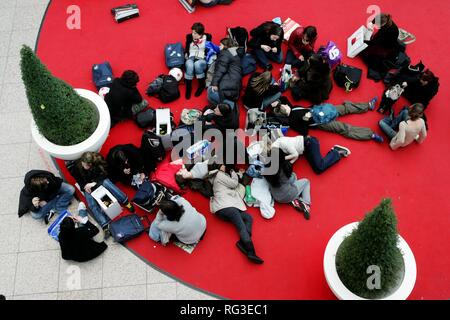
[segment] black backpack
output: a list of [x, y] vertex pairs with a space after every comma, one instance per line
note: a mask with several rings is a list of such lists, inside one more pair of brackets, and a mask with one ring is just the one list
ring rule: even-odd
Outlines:
[[334, 74], [334, 79], [337, 85], [346, 89], [346, 92], [349, 92], [358, 87], [361, 79], [362, 74], [362, 70], [358, 68], [343, 64], [341, 64], [336, 67]]
[[158, 163], [162, 161], [166, 154], [161, 138], [152, 131], [147, 129], [143, 134], [141, 140], [141, 146], [140, 148], [146, 170], [150, 171], [154, 171]]
[[153, 108], [149, 108], [140, 112], [136, 115], [135, 121], [140, 128], [154, 127], [156, 124], [156, 112]]
[[159, 99], [163, 102], [166, 103], [172, 102], [180, 97], [179, 84], [178, 82], [173, 76], [169, 75], [164, 75], [162, 84], [161, 88], [158, 94]]
[[232, 28], [228, 28], [227, 30], [229, 38], [233, 39], [234, 40], [238, 43], [239, 47], [237, 51], [238, 55], [242, 58], [245, 54], [247, 51], [247, 44], [249, 36], [248, 32], [245, 28], [238, 26], [239, 27]]

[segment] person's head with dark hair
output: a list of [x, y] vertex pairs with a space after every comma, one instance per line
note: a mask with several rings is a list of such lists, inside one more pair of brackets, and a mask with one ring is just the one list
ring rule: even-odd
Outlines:
[[228, 104], [224, 103], [219, 103], [214, 110], [215, 114], [219, 116], [227, 117], [231, 112], [231, 108]]
[[129, 162], [129, 160], [125, 154], [122, 150], [115, 150], [112, 156], [114, 162], [117, 166], [125, 169], [130, 167]]
[[428, 69], [427, 69], [421, 74], [420, 79], [420, 81], [423, 86], [427, 85], [430, 82], [436, 79], [436, 78], [433, 72]]
[[281, 36], [283, 32], [283, 31], [282, 27], [275, 23], [271, 24], [270, 24], [266, 31], [267, 34], [272, 41], [278, 41]]
[[[276, 174], [270, 175], [265, 175], [266, 180], [274, 187], [279, 187], [281, 184], [280, 180], [282, 172], [285, 176], [289, 178], [293, 172], [293, 168], [291, 162], [285, 159], [287, 155], [280, 149], [272, 146], [270, 160], [278, 162], [278, 169]], [[277, 165], [277, 163], [271, 163], [271, 166]], [[278, 155], [275, 159], [273, 158]]]
[[65, 218], [64, 218], [60, 225], [60, 235], [66, 236], [68, 235], [70, 236], [75, 230], [75, 223], [71, 216], [70, 218], [69, 216]]
[[317, 39], [317, 30], [315, 26], [308, 26], [304, 29], [303, 34], [302, 42], [305, 44], [309, 44]]
[[171, 200], [164, 200], [160, 202], [159, 207], [162, 212], [167, 218], [170, 221], [179, 221], [184, 212], [184, 210], [182, 206], [178, 205], [175, 201]]
[[374, 24], [381, 28], [386, 27], [390, 27], [392, 24], [393, 23], [391, 15], [386, 13], [381, 13], [375, 17], [372, 22]]
[[205, 32], [205, 28], [203, 24], [199, 22], [197, 22], [193, 24], [191, 28], [192, 32], [192, 35], [194, 40], [198, 40], [203, 36]]
[[96, 152], [92, 152], [88, 151], [83, 153], [81, 157], [78, 161], [78, 165], [80, 169], [83, 169], [88, 171], [92, 169], [93, 167], [98, 168], [103, 172], [106, 173], [107, 171], [107, 164], [102, 155]]
[[47, 178], [39, 176], [35, 176], [30, 179], [30, 186], [33, 191], [38, 192], [43, 191], [48, 186], [49, 182]]
[[129, 87], [135, 87], [139, 81], [140, 80], [138, 75], [135, 71], [131, 70], [125, 70], [120, 78], [122, 83], [123, 84]]
[[329, 64], [325, 58], [321, 55], [316, 53], [316, 54], [311, 55], [308, 61], [311, 69], [318, 73], [322, 74], [320, 75], [325, 75], [329, 74], [331, 70]]
[[228, 48], [237, 47], [238, 45], [236, 41], [230, 38], [222, 38], [220, 42], [221, 46], [221, 50], [228, 49]]
[[415, 103], [409, 107], [408, 112], [409, 118], [413, 121], [414, 121], [422, 117], [423, 116], [424, 106], [420, 103]]

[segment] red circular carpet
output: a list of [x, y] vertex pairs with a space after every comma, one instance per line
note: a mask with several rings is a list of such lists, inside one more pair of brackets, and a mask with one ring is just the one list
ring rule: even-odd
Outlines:
[[[219, 220], [210, 213], [208, 200], [190, 192], [186, 196], [208, 219], [208, 233], [191, 256], [173, 245], [165, 248], [154, 244], [145, 234], [128, 243], [128, 247], [144, 260], [187, 284], [222, 297], [236, 299], [335, 299], [326, 283], [322, 265], [323, 254], [328, 240], [341, 226], [360, 219], [384, 197], [392, 197], [398, 219], [400, 233], [407, 240], [415, 255], [418, 268], [417, 282], [410, 299], [448, 299], [450, 295], [450, 280], [448, 274], [450, 263], [449, 251], [450, 209], [448, 198], [449, 164], [450, 154], [448, 138], [450, 134], [449, 121], [450, 115], [447, 72], [450, 68], [448, 57], [449, 46], [444, 38], [449, 31], [446, 12], [448, 8], [446, 0], [394, 2], [395, 1], [375, 1], [386, 12], [390, 12], [398, 25], [417, 36], [417, 41], [408, 46], [407, 52], [415, 64], [420, 59], [440, 77], [441, 85], [439, 94], [432, 102], [427, 111], [430, 127], [429, 136], [423, 145], [414, 145], [393, 153], [386, 144], [353, 141], [330, 133], [312, 132], [320, 139], [323, 153], [335, 144], [345, 145], [352, 150], [352, 155], [321, 176], [315, 176], [304, 158], [296, 163], [295, 170], [300, 177], [308, 177], [312, 183], [312, 218], [308, 222], [288, 205], [276, 205], [276, 217], [270, 221], [264, 220], [257, 209], [249, 209], [255, 220], [253, 237], [257, 252], [266, 262], [260, 266], [250, 264], [235, 246], [238, 235], [232, 226]], [[161, 73], [167, 72], [163, 56], [163, 44], [183, 41], [193, 22], [202, 21], [216, 44], [225, 34], [225, 27], [241, 25], [249, 29], [275, 16], [290, 17], [304, 25], [313, 24], [319, 28], [318, 46], [332, 39], [345, 54], [346, 40], [367, 19], [366, 8], [375, 2], [371, 0], [324, 1], [270, 0], [237, 0], [232, 6], [220, 6], [210, 9], [198, 8], [194, 14], [188, 14], [177, 1], [134, 1], [141, 8], [141, 17], [119, 24], [114, 22], [110, 12], [112, 7], [128, 3], [122, 0], [101, 1], [59, 0], [51, 2], [43, 24], [37, 49], [39, 55], [55, 75], [64, 79], [75, 87], [95, 90], [91, 78], [91, 65], [108, 60], [117, 76], [125, 69], [135, 69], [141, 76], [139, 88], [143, 94], [148, 83]], [[380, 96], [383, 86], [365, 78], [366, 70], [359, 59], [349, 59], [345, 57], [344, 62], [365, 69], [361, 87], [347, 95], [342, 88], [335, 87], [329, 101], [337, 105], [344, 100], [365, 101], [374, 96]], [[139, 145], [141, 130], [130, 121], [114, 128], [102, 150], [103, 155], [115, 144], [132, 142]], [[381, 116], [373, 111], [363, 115], [347, 116], [345, 121], [379, 130], [377, 124]], [[75, 3], [81, 7], [81, 30], [70, 30], [66, 27], [67, 7]], [[206, 93], [199, 98], [186, 101], [182, 98], [169, 105], [177, 117], [183, 107], [203, 107], [206, 103]], [[157, 99], [149, 98], [150, 105], [157, 108], [162, 105]], [[402, 101], [396, 104], [397, 111], [406, 102]]]

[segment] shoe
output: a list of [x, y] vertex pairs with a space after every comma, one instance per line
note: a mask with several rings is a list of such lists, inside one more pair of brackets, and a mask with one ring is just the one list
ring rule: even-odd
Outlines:
[[263, 260], [255, 254], [253, 252], [252, 254], [248, 254], [247, 256], [250, 261], [256, 264], [263, 264], [264, 262], [264, 260]]
[[300, 202], [300, 206], [303, 212], [305, 219], [308, 220], [310, 219], [310, 210], [309, 205], [308, 205], [305, 203], [301, 201]]
[[51, 218], [55, 215], [56, 211], [52, 209], [53, 210], [51, 210], [45, 215], [44, 220], [44, 221], [46, 225], [50, 222]]
[[85, 210], [87, 210], [86, 206], [84, 202], [79, 202], [78, 208], [78, 212]]
[[372, 139], [377, 142], [379, 143], [383, 143], [384, 141], [383, 137], [380, 136], [374, 133], [372, 136]]
[[378, 99], [379, 98], [376, 97], [372, 98], [369, 102], [369, 110], [372, 111], [375, 109], [376, 105], [376, 103]]
[[383, 114], [385, 113], [385, 109], [383, 107], [379, 107], [377, 110], [378, 113]]
[[189, 100], [191, 98], [192, 86], [192, 80], [185, 80], [186, 87], [185, 98], [185, 99]]
[[129, 212], [134, 213], [135, 211], [135, 209], [132, 203], [130, 202], [128, 202], [125, 206]]
[[338, 145], [334, 145], [332, 149], [338, 152], [341, 157], [348, 157], [351, 153], [351, 152], [348, 148]]
[[236, 244], [236, 245], [242, 253], [244, 253], [250, 261], [256, 264], [260, 264], [264, 263], [264, 260], [263, 260], [259, 257], [256, 255], [254, 247], [252, 242], [250, 242], [246, 244], [239, 240]]
[[264, 69], [266, 70], [264, 71], [272, 71], [273, 67], [273, 65], [271, 64], [267, 64], [269, 65], [266, 65]]

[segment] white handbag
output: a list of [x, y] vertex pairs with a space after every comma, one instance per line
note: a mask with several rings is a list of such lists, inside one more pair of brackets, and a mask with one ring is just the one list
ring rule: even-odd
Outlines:
[[368, 40], [370, 40], [370, 38], [373, 33], [374, 32], [368, 29], [363, 25], [358, 29], [348, 38], [347, 43], [347, 55], [350, 59], [355, 57], [361, 52], [369, 46], [363, 41]]

